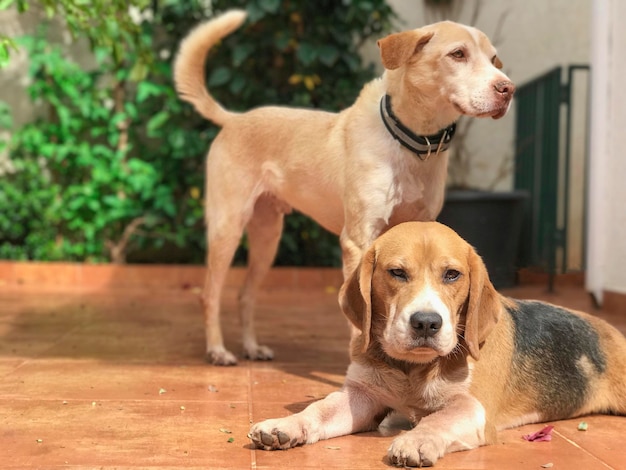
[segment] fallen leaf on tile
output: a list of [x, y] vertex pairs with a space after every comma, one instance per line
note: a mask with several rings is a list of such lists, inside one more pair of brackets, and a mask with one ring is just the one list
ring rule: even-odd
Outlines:
[[341, 448], [337, 446], [325, 446], [326, 449], [333, 450], [340, 450]]
[[181, 405], [180, 408], [181, 411], [184, 411], [186, 409], [185, 406]]
[[550, 463], [542, 464], [541, 467], [544, 468], [552, 468], [554, 464], [551, 461]]
[[234, 437], [230, 437], [227, 441], [229, 443], [235, 442], [234, 441]]
[[167, 392], [167, 390], [163, 388], [160, 388], [159, 391], [159, 395], [161, 395]]
[[232, 432], [232, 431], [226, 428], [220, 428], [219, 431], [223, 433], [231, 434]]
[[539, 431], [529, 434], [523, 436], [523, 440], [524, 439], [531, 442], [544, 442], [551, 441], [552, 435], [552, 431], [555, 427], [549, 424]]
[[208, 391], [212, 393], [217, 393], [218, 391], [217, 387], [216, 387], [213, 385], [209, 385], [208, 387]]
[[588, 427], [588, 425], [585, 421], [581, 421], [583, 422], [580, 422], [577, 428], [580, 431], [587, 431]]
[[35, 441], [39, 444], [40, 444], [44, 441], [42, 439], [38, 439]]

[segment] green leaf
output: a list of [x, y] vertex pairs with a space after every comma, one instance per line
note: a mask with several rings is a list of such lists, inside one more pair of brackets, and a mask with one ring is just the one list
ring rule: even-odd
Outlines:
[[248, 19], [251, 23], [256, 23], [265, 17], [265, 11], [261, 8], [254, 2], [249, 2], [246, 8]]
[[151, 82], [147, 81], [143, 81], [137, 84], [137, 100], [140, 104], [150, 97], [155, 96], [160, 96], [163, 94], [163, 90], [161, 86]]
[[9, 106], [6, 102], [0, 101], [0, 128], [9, 129], [13, 128], [13, 122], [11, 110]]
[[170, 113], [167, 111], [161, 111], [150, 118], [147, 124], [147, 132], [149, 137], [158, 137], [155, 132], [160, 128], [167, 122], [170, 117]]
[[130, 72], [129, 79], [135, 82], [139, 82], [145, 79], [149, 73], [149, 69], [148, 65], [142, 62], [137, 62], [132, 68]]
[[212, 72], [209, 77], [208, 84], [209, 87], [217, 87], [226, 84], [230, 80], [231, 76], [231, 70], [223, 65], [219, 67], [215, 68]]
[[0, 0], [0, 10], [5, 10], [11, 6], [14, 2], [16, 0]]
[[246, 77], [243, 74], [239, 74], [234, 77], [233, 78], [229, 85], [229, 90], [235, 95], [239, 95], [244, 88], [245, 88], [247, 81]]
[[247, 44], [243, 43], [245, 44], [240, 44], [236, 45], [233, 49], [233, 66], [238, 67], [251, 55], [255, 48], [254, 44]]
[[11, 50], [18, 51], [18, 49], [15, 42], [10, 38], [0, 35], [0, 68], [5, 67], [9, 62]]
[[259, 0], [259, 6], [266, 12], [271, 13], [273, 14], [277, 12], [280, 7], [281, 3], [281, 0]]
[[304, 65], [309, 65], [316, 59], [318, 55], [318, 51], [315, 47], [310, 44], [302, 41], [299, 45], [297, 52], [297, 56], [300, 62]]
[[321, 62], [325, 65], [329, 67], [333, 66], [337, 61], [340, 55], [340, 51], [335, 47], [331, 45], [324, 45], [319, 48], [319, 58]]

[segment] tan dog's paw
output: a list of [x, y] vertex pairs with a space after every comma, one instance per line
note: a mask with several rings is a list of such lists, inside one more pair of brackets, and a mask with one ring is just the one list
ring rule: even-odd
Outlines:
[[392, 464], [399, 467], [429, 467], [434, 465], [437, 460], [445, 454], [446, 446], [442, 438], [433, 433], [424, 432], [414, 429], [403, 434], [395, 439], [392, 443], [388, 451], [388, 456]]
[[303, 428], [289, 418], [283, 419], [273, 419], [264, 421], [253, 425], [248, 435], [258, 449], [268, 450], [288, 449], [304, 443], [306, 438]]
[[244, 347], [244, 356], [251, 360], [256, 360], [265, 361], [274, 359], [274, 354], [272, 350], [265, 346], [260, 346], [255, 344], [254, 346], [250, 347]]
[[217, 348], [210, 350], [208, 350], [205, 357], [207, 362], [213, 365], [220, 366], [232, 366], [237, 365], [237, 359], [232, 353], [227, 350], [223, 348]]

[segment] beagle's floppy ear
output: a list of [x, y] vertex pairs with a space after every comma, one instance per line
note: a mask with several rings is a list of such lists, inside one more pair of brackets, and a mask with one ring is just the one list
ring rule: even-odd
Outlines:
[[386, 70], [394, 70], [405, 64], [415, 53], [419, 52], [422, 48], [433, 36], [435, 32], [424, 32], [420, 30], [412, 30], [391, 34], [377, 41], [380, 51], [382, 63]]
[[344, 313], [350, 322], [360, 331], [361, 351], [365, 352], [368, 347], [370, 339], [371, 321], [371, 285], [375, 262], [375, 248], [372, 246], [365, 254], [356, 269], [351, 275], [343, 284], [340, 290], [339, 297], [339, 303]]
[[499, 320], [503, 308], [499, 295], [490, 281], [483, 261], [474, 249], [470, 247], [469, 261], [470, 273], [470, 284], [465, 323], [465, 329], [464, 338], [469, 350], [470, 354], [475, 360], [479, 359], [481, 346]]

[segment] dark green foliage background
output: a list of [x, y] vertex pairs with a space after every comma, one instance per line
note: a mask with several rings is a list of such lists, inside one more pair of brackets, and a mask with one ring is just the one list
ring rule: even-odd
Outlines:
[[[77, 37], [86, 36], [98, 62], [92, 70], [82, 69], [46, 40], [45, 29], [34, 37], [18, 40], [29, 51], [31, 84], [27, 93], [45, 109], [40, 119], [14, 130], [4, 150], [9, 152], [14, 170], [0, 176], [0, 259], [110, 261], [113, 246], [123, 246], [123, 259], [132, 262], [203, 262], [205, 249], [202, 203], [205, 153], [219, 129], [201, 118], [175, 95], [171, 77], [171, 64], [181, 38], [197, 23], [233, 6], [247, 9], [249, 17], [245, 25], [210, 52], [206, 80], [212, 93], [227, 109], [246, 110], [259, 105], [276, 104], [338, 110], [350, 106], [364, 83], [374, 76], [373, 66], [362, 64], [358, 48], [365, 39], [382, 37], [389, 29], [393, 13], [383, 0], [355, 1], [219, 0], [211, 2], [211, 11], [198, 1], [163, 0], [150, 3], [152, 12], [136, 29], [114, 18], [126, 11], [122, 5], [109, 22], [103, 21], [89, 30], [79, 25], [72, 30]], [[276, 264], [331, 266], [340, 265], [338, 239], [299, 213], [288, 216]], [[0, 125], [11, 128], [9, 109], [0, 108]], [[245, 262], [245, 237], [235, 261]], [[130, 2], [145, 11], [146, 2]]]

